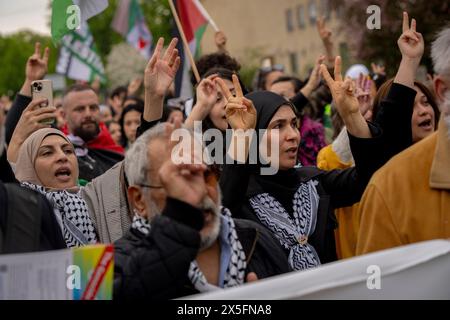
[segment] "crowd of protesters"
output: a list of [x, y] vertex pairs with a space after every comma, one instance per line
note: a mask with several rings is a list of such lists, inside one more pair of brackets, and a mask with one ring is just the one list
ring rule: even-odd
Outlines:
[[[434, 70], [431, 83], [421, 83], [415, 78], [426, 45], [413, 20], [405, 11], [397, 45], [402, 57], [394, 79], [387, 79], [384, 68], [372, 64], [372, 73], [363, 65], [354, 65], [342, 75], [341, 58], [333, 54], [331, 34], [321, 18], [317, 28], [327, 54], [318, 58], [306, 80], [286, 74], [282, 66], [276, 65], [258, 70], [254, 88], [246, 88], [239, 76], [240, 63], [227, 52], [225, 34], [218, 33], [218, 52], [203, 56], [196, 62], [201, 80], [192, 79], [195, 89], [194, 99], [182, 102], [169, 98], [180, 61], [174, 38], [164, 50], [164, 39], [159, 39], [142, 77], [131, 82], [129, 86], [114, 88], [103, 105], [96, 90], [87, 83], [75, 83], [52, 105], [47, 105], [45, 99], [31, 99], [31, 83], [46, 76], [50, 51], [37, 44], [26, 65], [24, 84], [7, 110], [0, 111], [0, 253], [17, 253], [60, 249], [99, 243], [114, 243], [114, 298], [129, 300], [146, 298], [167, 299], [231, 287], [285, 273], [310, 269], [333, 261], [421, 241], [450, 237], [450, 27], [443, 28], [430, 46]], [[276, 140], [276, 174], [262, 174], [262, 169], [272, 164], [259, 157], [255, 163], [249, 161], [253, 141], [241, 137], [248, 130], [263, 131], [264, 137], [256, 140], [256, 152], [261, 153], [267, 144]], [[176, 130], [185, 130], [197, 147], [185, 154], [183, 163], [174, 162], [174, 152], [179, 144], [171, 138]], [[204, 135], [214, 131], [214, 139], [198, 139], [195, 130], [199, 123]], [[222, 161], [209, 162], [204, 153]], [[50, 118], [56, 119], [51, 125], [42, 121]]]

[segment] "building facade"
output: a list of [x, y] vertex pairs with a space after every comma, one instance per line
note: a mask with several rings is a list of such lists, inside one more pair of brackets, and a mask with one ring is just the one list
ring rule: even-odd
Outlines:
[[[330, 9], [329, 0], [200, 0], [217, 25], [226, 35], [228, 39], [227, 47], [230, 54], [238, 59], [244, 67], [258, 67], [270, 60], [272, 64], [282, 64], [285, 68], [286, 73], [299, 76], [305, 78], [317, 57], [325, 52], [316, 27], [316, 19], [321, 16], [325, 16], [327, 25], [333, 31], [333, 40], [335, 48], [335, 54], [342, 54], [345, 63], [348, 57], [346, 44], [343, 40], [343, 36], [338, 33], [339, 17], [340, 13]], [[203, 54], [216, 51], [214, 40], [214, 29], [209, 25], [201, 43]]]

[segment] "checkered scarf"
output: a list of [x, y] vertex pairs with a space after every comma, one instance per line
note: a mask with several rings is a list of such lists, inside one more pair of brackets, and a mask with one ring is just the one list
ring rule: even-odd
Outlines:
[[[245, 254], [242, 245], [239, 241], [235, 227], [235, 224], [228, 209], [221, 207], [221, 226], [226, 222], [229, 231], [225, 237], [221, 231], [219, 234], [221, 241], [227, 242], [231, 248], [231, 259], [224, 278], [224, 288], [240, 285], [244, 283], [245, 273], [246, 267], [247, 267]], [[195, 260], [191, 262], [188, 273], [188, 277], [196, 289], [200, 292], [204, 292], [216, 290], [220, 290], [221, 288], [209, 283]], [[149, 222], [145, 218], [135, 215], [132, 224], [132, 228], [140, 232], [145, 235], [149, 234], [151, 226]]]
[[313, 179], [306, 183], [302, 183], [297, 190], [294, 196], [293, 203], [293, 216], [291, 217], [277, 200], [268, 193], [262, 193], [252, 197], [249, 201], [254, 211], [260, 220], [267, 228], [271, 230], [285, 249], [289, 250], [289, 263], [294, 270], [302, 270], [318, 266], [320, 262], [319, 258], [315, 250], [311, 245], [307, 243], [308, 238], [315, 230], [319, 197]]
[[43, 187], [26, 182], [22, 182], [21, 185], [41, 193], [52, 203], [55, 215], [60, 226], [67, 246], [67, 248], [84, 246], [85, 245], [97, 243], [97, 237], [94, 226], [88, 212], [88, 208], [86, 203], [78, 194], [74, 194], [64, 190], [50, 191]]

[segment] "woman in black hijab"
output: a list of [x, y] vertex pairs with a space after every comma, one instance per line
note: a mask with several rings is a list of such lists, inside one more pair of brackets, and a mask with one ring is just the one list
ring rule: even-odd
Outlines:
[[358, 102], [354, 96], [351, 81], [342, 81], [340, 74], [340, 59], [336, 60], [334, 81], [322, 67], [322, 73], [331, 90], [338, 109], [348, 128], [351, 147], [355, 160], [356, 166], [346, 170], [322, 171], [314, 167], [303, 167], [297, 166], [296, 158], [300, 137], [294, 106], [282, 97], [270, 92], [255, 92], [244, 97], [235, 84], [237, 94], [235, 98], [222, 84], [221, 89], [227, 98], [227, 119], [233, 129], [264, 129], [268, 138], [267, 146], [271, 139], [278, 139], [278, 172], [273, 175], [261, 175], [261, 162], [256, 165], [231, 164], [225, 165], [221, 179], [221, 186], [224, 206], [230, 208], [234, 217], [254, 220], [262, 224], [274, 233], [289, 255], [289, 262], [294, 270], [308, 269], [337, 259], [333, 230], [337, 227], [334, 215], [334, 208], [351, 205], [359, 200], [372, 174], [378, 168], [380, 163], [377, 159], [380, 155], [380, 129], [367, 123], [359, 112]]

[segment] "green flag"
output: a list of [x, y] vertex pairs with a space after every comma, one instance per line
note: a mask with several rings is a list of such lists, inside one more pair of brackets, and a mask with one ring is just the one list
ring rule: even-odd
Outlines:
[[79, 15], [77, 15], [77, 10], [79, 13], [79, 8], [75, 7], [72, 0], [53, 0], [52, 3], [52, 12], [51, 29], [52, 39], [55, 45], [61, 40], [64, 35], [71, 31], [75, 29], [79, 26]]
[[53, 42], [56, 46], [64, 36], [70, 32], [80, 28], [81, 23], [98, 14], [104, 10], [108, 5], [108, 0], [53, 0], [52, 3], [51, 28], [51, 33]]

